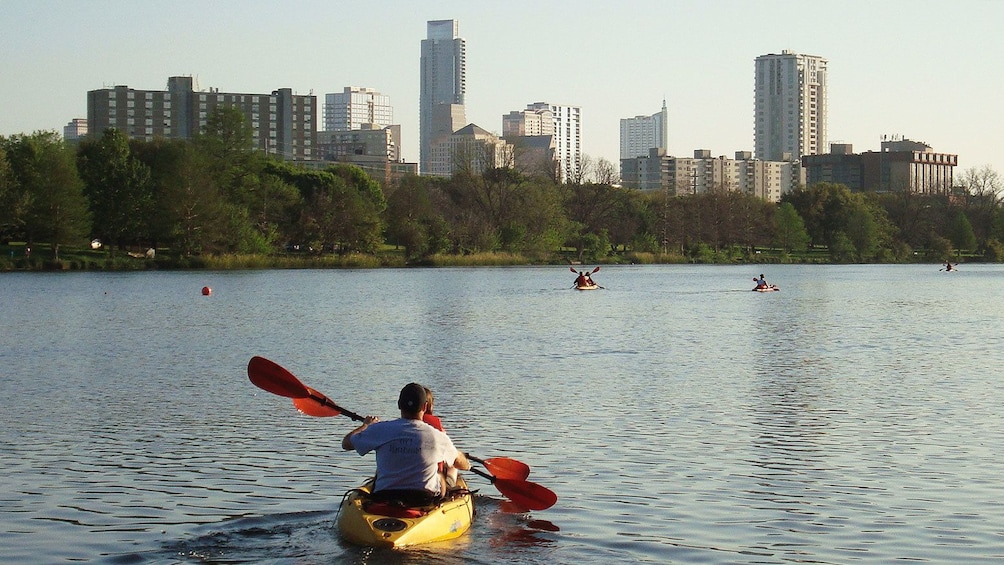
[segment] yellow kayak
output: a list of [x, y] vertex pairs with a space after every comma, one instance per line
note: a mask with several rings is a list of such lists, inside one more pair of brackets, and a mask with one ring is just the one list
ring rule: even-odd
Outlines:
[[340, 506], [337, 524], [342, 537], [352, 543], [365, 546], [394, 548], [449, 540], [460, 537], [470, 528], [474, 514], [473, 496], [462, 477], [458, 477], [456, 488], [449, 499], [435, 506], [416, 508], [397, 508], [387, 504], [372, 502], [367, 498], [373, 487], [372, 478], [360, 487], [347, 492]]

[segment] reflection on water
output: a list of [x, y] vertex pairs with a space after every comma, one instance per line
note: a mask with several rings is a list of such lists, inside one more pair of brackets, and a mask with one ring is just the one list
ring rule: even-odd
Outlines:
[[[0, 478], [0, 561], [48, 563], [67, 560], [116, 562], [593, 563], [623, 562], [736, 563], [888, 561], [993, 562], [1004, 558], [1001, 400], [1004, 327], [997, 306], [1004, 297], [1004, 267], [973, 265], [949, 276], [921, 266], [769, 267], [768, 278], [783, 288], [778, 293], [750, 293], [748, 278], [766, 267], [662, 266], [604, 267], [597, 277], [604, 291], [572, 292], [567, 269], [537, 268], [215, 273], [15, 274], [0, 275], [0, 289], [10, 305], [2, 316], [0, 430], [5, 472]], [[544, 512], [510, 513], [489, 483], [476, 477], [478, 516], [470, 534], [447, 546], [386, 553], [344, 544], [332, 526], [340, 495], [372, 472], [373, 460], [339, 450], [349, 419], [302, 417], [284, 400], [249, 384], [244, 370], [251, 355], [271, 357], [350, 410], [390, 417], [400, 384], [414, 380], [434, 388], [443, 422], [459, 446], [481, 457], [512, 456], [532, 466], [530, 479], [559, 493], [558, 505]]]

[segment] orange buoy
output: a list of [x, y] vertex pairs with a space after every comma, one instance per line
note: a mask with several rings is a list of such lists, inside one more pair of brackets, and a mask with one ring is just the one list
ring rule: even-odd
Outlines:
[[212, 293], [211, 287], [205, 286], [202, 289], [202, 295], [206, 296], [210, 296]]

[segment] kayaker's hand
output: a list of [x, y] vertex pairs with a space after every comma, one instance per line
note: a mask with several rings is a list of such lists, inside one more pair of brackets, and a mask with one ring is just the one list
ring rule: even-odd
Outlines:
[[369, 425], [373, 423], [379, 422], [379, 418], [375, 416], [366, 416], [364, 419], [363, 424], [368, 426]]

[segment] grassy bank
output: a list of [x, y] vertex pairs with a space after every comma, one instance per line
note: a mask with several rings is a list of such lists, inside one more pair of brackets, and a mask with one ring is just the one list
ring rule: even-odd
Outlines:
[[448, 266], [566, 265], [584, 263], [590, 265], [631, 264], [832, 264], [827, 248], [816, 247], [800, 253], [789, 253], [776, 249], [759, 249], [733, 248], [714, 250], [705, 246], [697, 246], [686, 254], [627, 252], [579, 261], [574, 249], [564, 249], [544, 257], [529, 257], [515, 253], [478, 253], [462, 255], [437, 254], [419, 261], [406, 261], [402, 250], [388, 246], [373, 254], [349, 254], [345, 255], [305, 253], [241, 254], [185, 256], [173, 254], [168, 250], [158, 250], [154, 258], [148, 258], [139, 253], [61, 246], [59, 260], [54, 260], [49, 247], [36, 245], [29, 254], [24, 244], [16, 242], [0, 246], [0, 272], [21, 271], [105, 271], [303, 269], [369, 268], [423, 266], [441, 267]]

